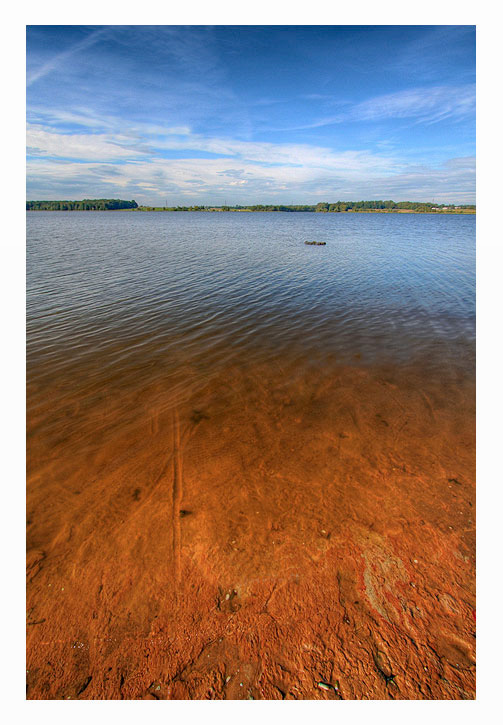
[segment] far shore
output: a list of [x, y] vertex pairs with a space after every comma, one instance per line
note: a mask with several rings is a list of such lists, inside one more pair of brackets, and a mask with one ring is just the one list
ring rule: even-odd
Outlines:
[[433, 211], [435, 210], [421, 211], [410, 209], [369, 209], [321, 212], [312, 210], [311, 212], [276, 209], [260, 209], [260, 210], [244, 208], [231, 208], [227, 209], [219, 208], [175, 209], [171, 208], [138, 206], [137, 208], [127, 209], [46, 209], [27, 209], [27, 211], [59, 212], [63, 211], [70, 212], [78, 211], [95, 212], [106, 212], [110, 211], [131, 212], [221, 212], [274, 213], [299, 213], [358, 214], [427, 214], [431, 215], [476, 214], [476, 209], [443, 210]]
[[166, 211], [239, 212], [286, 212], [347, 213], [421, 213], [444, 214], [476, 214], [476, 208], [475, 204], [438, 203], [426, 201], [407, 201], [395, 202], [391, 200], [344, 201], [330, 202], [319, 202], [315, 204], [254, 204], [244, 205], [236, 204], [210, 205], [192, 204], [188, 206], [156, 206], [143, 204], [139, 205], [135, 200], [109, 199], [85, 199], [81, 200], [48, 200], [26, 201], [26, 211]]
[[[332, 212], [309, 212], [312, 213], [347, 214], [429, 214], [433, 215], [444, 214], [477, 214], [475, 209], [465, 210], [467, 209], [438, 211], [419, 211], [411, 209], [377, 210], [370, 209], [365, 210], [351, 210]], [[204, 209], [189, 209], [177, 210], [160, 207], [138, 207], [137, 209], [131, 210], [122, 210], [125, 211], [161, 211], [178, 211], [191, 212], [195, 211], [210, 212], [227, 212], [272, 213], [307, 213], [305, 212], [295, 212], [280, 210], [263, 210], [241, 209], [224, 209], [220, 208]]]

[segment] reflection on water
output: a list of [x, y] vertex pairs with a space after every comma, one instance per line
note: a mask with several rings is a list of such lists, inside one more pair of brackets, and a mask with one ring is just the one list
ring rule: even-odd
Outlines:
[[[472, 372], [474, 332], [474, 216], [198, 213], [71, 213], [28, 213], [28, 363], [29, 407], [34, 410], [50, 396], [53, 405], [70, 393], [87, 400], [169, 380], [171, 391], [183, 396], [235, 361], [302, 360], [324, 364], [325, 358], [335, 356], [340, 363], [354, 362], [356, 354], [364, 364], [428, 361], [430, 369], [444, 380], [453, 363]], [[306, 247], [303, 241], [312, 238], [326, 240], [326, 247]]]
[[[93, 698], [150, 697], [153, 682], [178, 683], [168, 697], [273, 697], [287, 687], [261, 669], [265, 657], [284, 662], [292, 646], [290, 669], [299, 698], [312, 698], [313, 673], [305, 638], [346, 654], [341, 672], [364, 646], [375, 671], [376, 621], [383, 627], [395, 662], [410, 672], [402, 697], [423, 697], [426, 676], [432, 697], [472, 696], [471, 614], [474, 598], [474, 444], [475, 220], [474, 216], [202, 213], [31, 213], [27, 213], [28, 289], [28, 522], [30, 698], [81, 696]], [[388, 682], [379, 669], [376, 678], [352, 676], [345, 685], [348, 697], [390, 697]], [[248, 673], [246, 693], [216, 673], [225, 657]], [[194, 655], [220, 632], [222, 645], [203, 667]], [[298, 601], [307, 613], [318, 607], [321, 619], [293, 624]], [[437, 664], [421, 660], [420, 644], [443, 653]], [[247, 632], [269, 643], [266, 655], [253, 650]], [[272, 608], [277, 628], [283, 615], [292, 630], [267, 630]], [[445, 685], [448, 660], [464, 669]], [[411, 616], [410, 581], [422, 587]], [[49, 667], [46, 653], [64, 664], [64, 676]], [[326, 241], [326, 246], [304, 246], [305, 239]], [[439, 601], [447, 603], [448, 619], [439, 614]], [[422, 574], [414, 569], [422, 559], [429, 564]], [[355, 624], [339, 632], [340, 622]]]

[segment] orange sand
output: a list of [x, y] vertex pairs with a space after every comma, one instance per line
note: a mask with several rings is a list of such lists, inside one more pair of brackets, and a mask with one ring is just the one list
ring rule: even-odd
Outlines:
[[50, 394], [28, 411], [27, 698], [36, 699], [473, 699], [475, 691], [475, 583], [474, 394], [471, 384], [435, 385], [425, 373], [332, 366], [295, 375], [279, 365], [229, 368], [206, 388], [177, 402], [161, 385], [87, 403], [69, 394], [56, 406]]

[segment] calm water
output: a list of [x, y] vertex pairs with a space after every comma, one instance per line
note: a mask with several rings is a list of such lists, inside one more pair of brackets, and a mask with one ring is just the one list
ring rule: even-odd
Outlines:
[[[248, 368], [256, 382], [265, 374], [272, 389], [281, 380], [291, 383], [306, 376], [322, 376], [333, 364], [411, 371], [441, 390], [473, 378], [475, 349], [475, 216], [463, 216], [284, 213], [231, 213], [31, 212], [27, 214], [27, 320], [28, 432], [34, 466], [37, 458], [33, 444], [43, 444], [47, 455], [58, 455], [60, 443], [66, 441], [75, 451], [94, 435], [138, 425], [142, 416], [197, 398], [198, 392], [231, 370]], [[244, 401], [248, 395], [237, 382], [233, 399]], [[326, 241], [326, 246], [305, 246], [304, 240]]]
[[[438, 364], [445, 375], [446, 363], [473, 367], [475, 323], [475, 216], [291, 214], [269, 213], [86, 213], [32, 212], [27, 214], [27, 316], [29, 385], [58, 377], [62, 386], [67, 378], [75, 385], [75, 369], [85, 370], [88, 384], [106, 375], [120, 375], [122, 385], [190, 368], [196, 378], [243, 356], [249, 361], [286, 357], [321, 361], [329, 354], [342, 362], [358, 359], [365, 363], [427, 360], [432, 367]], [[308, 247], [304, 240], [326, 240], [326, 247]]]
[[[312, 698], [314, 682], [336, 672], [349, 699], [370, 696], [358, 673], [362, 664], [382, 682], [374, 655], [383, 637], [395, 672], [419, 672], [430, 684], [416, 691], [414, 678], [399, 676], [400, 697], [445, 697], [448, 680], [461, 684], [448, 697], [473, 690], [474, 528], [474, 432], [475, 217], [468, 216], [239, 213], [29, 212], [28, 217], [28, 431], [27, 524], [28, 697], [110, 698], [143, 696], [151, 683], [179, 681], [170, 697], [206, 697], [225, 671], [240, 673], [227, 697], [238, 697], [257, 680], [261, 698], [278, 697], [253, 672], [299, 671], [305, 682], [297, 697]], [[332, 660], [335, 651], [350, 652], [355, 664]], [[304, 240], [326, 241], [326, 246], [305, 246]], [[442, 654], [424, 660], [424, 651]]]

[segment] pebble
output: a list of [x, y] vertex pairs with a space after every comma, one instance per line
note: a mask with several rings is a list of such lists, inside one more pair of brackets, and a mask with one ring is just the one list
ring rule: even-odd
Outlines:
[[325, 691], [338, 690], [338, 686], [331, 685], [324, 682], [318, 682], [317, 684], [318, 688]]

